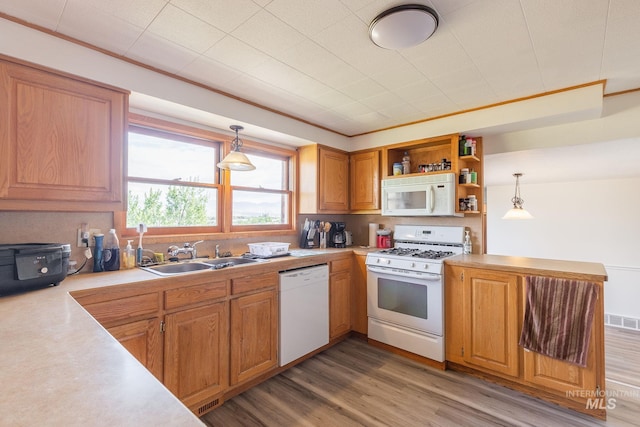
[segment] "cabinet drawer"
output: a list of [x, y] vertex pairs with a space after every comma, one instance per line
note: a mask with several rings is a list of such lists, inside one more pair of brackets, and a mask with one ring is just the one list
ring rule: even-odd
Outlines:
[[84, 305], [84, 307], [98, 322], [104, 325], [113, 325], [127, 321], [148, 318], [156, 316], [159, 310], [158, 292], [140, 295], [101, 302]]
[[182, 287], [165, 291], [164, 296], [164, 303], [165, 309], [172, 309], [198, 303], [210, 301], [225, 297], [227, 293], [227, 281], [211, 282]]
[[279, 277], [277, 272], [266, 273], [257, 275], [234, 279], [231, 282], [232, 295], [248, 292], [268, 287], [277, 286]]
[[347, 271], [351, 269], [352, 263], [351, 258], [343, 258], [345, 259], [341, 259], [335, 260], [330, 262], [330, 273], [334, 273], [342, 271]]

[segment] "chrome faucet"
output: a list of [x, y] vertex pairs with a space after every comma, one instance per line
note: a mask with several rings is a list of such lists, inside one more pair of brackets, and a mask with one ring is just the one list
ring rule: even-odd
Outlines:
[[184, 243], [183, 247], [181, 248], [175, 245], [170, 246], [167, 251], [171, 256], [176, 257], [180, 254], [189, 254], [191, 259], [197, 258], [197, 252], [196, 245], [203, 242], [203, 240], [195, 241], [192, 245], [189, 243]]
[[215, 259], [220, 258], [219, 245], [216, 245], [215, 248]]

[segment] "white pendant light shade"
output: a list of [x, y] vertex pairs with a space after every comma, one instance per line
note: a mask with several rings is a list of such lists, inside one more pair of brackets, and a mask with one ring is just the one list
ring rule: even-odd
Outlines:
[[513, 176], [516, 177], [516, 181], [515, 194], [511, 201], [513, 203], [513, 207], [501, 218], [503, 219], [533, 219], [534, 217], [527, 211], [522, 207], [524, 200], [520, 196], [519, 178], [524, 174], [521, 173], [514, 173]]
[[230, 128], [235, 131], [236, 135], [231, 144], [232, 151], [220, 162], [216, 165], [222, 169], [236, 171], [246, 171], [255, 170], [256, 168], [250, 161], [244, 153], [240, 152], [240, 147], [242, 146], [242, 142], [238, 136], [238, 131], [243, 129], [243, 127], [238, 125], [231, 125]]
[[387, 49], [397, 50], [415, 46], [427, 40], [434, 33], [438, 26], [438, 15], [434, 10], [426, 6], [417, 4], [409, 4], [394, 7], [379, 14], [371, 23], [369, 27], [369, 34], [372, 41], [378, 46]]
[[501, 218], [506, 219], [533, 219], [533, 216], [527, 211], [523, 208], [515, 208], [515, 207], [506, 212], [507, 213]]

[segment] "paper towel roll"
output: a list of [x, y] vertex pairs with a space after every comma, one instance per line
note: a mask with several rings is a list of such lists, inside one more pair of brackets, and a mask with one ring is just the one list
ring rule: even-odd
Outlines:
[[374, 223], [370, 223], [369, 226], [369, 247], [373, 248], [377, 246], [377, 233], [376, 233], [379, 228], [379, 224]]

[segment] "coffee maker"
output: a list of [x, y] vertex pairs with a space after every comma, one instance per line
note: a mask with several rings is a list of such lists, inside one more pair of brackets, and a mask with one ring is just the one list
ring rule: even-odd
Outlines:
[[329, 240], [327, 243], [328, 247], [329, 245], [336, 248], [346, 248], [346, 234], [345, 230], [346, 226], [344, 222], [332, 222], [331, 227], [329, 233]]

